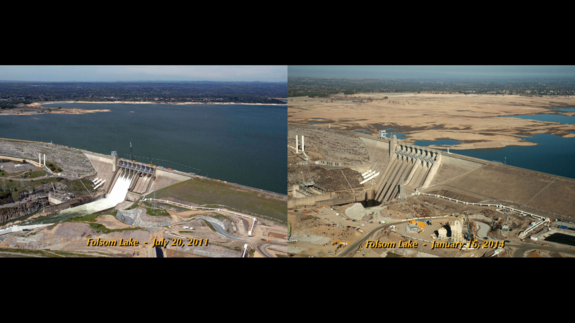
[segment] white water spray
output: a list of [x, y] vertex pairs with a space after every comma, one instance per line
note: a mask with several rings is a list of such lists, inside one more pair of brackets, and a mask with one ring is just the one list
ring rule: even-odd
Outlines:
[[69, 214], [76, 214], [81, 215], [94, 213], [111, 208], [124, 201], [131, 183], [137, 174], [130, 173], [129, 171], [122, 169], [122, 170], [113, 188], [106, 198], [91, 202], [86, 204], [61, 211], [58, 213], [62, 215]]

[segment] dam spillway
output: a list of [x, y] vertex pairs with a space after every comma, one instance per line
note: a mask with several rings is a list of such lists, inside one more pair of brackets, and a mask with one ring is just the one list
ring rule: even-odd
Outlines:
[[[362, 190], [357, 187], [310, 196], [288, 198], [288, 209], [303, 206], [340, 205], [357, 202], [371, 202], [374, 206], [398, 198], [402, 181], [405, 194], [409, 196], [416, 191], [444, 196], [471, 203], [480, 202], [502, 204], [553, 219], [557, 218], [575, 220], [575, 179], [513, 166], [471, 156], [463, 155], [454, 150], [449, 153], [438, 149], [395, 141], [391, 138], [379, 138], [363, 134], [353, 134], [348, 131], [337, 129], [293, 124], [289, 124], [289, 139], [295, 132], [306, 135], [306, 151], [309, 139], [311, 152], [317, 152], [325, 159], [341, 161], [351, 169], [357, 171], [358, 183], [363, 180], [362, 174], [369, 170], [380, 174], [375, 180], [365, 183]], [[403, 175], [395, 174], [401, 170], [400, 164], [413, 163], [405, 165]], [[539, 160], [544, 157], [535, 156], [534, 160]], [[563, 167], [559, 162], [556, 167]]]
[[379, 202], [385, 202], [393, 199], [398, 196], [401, 184], [412, 189], [426, 188], [430, 185], [441, 163], [441, 153], [434, 152], [421, 147], [402, 144], [397, 144], [397, 140], [394, 135], [389, 142], [389, 160], [381, 178], [376, 187], [375, 192], [375, 199]]
[[[36, 222], [41, 223], [66, 221], [71, 218], [82, 216], [110, 209], [127, 200], [133, 201], [150, 189], [155, 182], [156, 176], [156, 167], [152, 165], [122, 159], [118, 158], [116, 151], [112, 153], [110, 157], [100, 155], [86, 154], [92, 163], [97, 172], [96, 176], [98, 180], [92, 189], [100, 188], [100, 190], [108, 193], [104, 197], [88, 203], [62, 210], [54, 214], [34, 220]], [[135, 195], [129, 200], [129, 194]]]
[[110, 193], [104, 198], [82, 205], [58, 212], [57, 215], [65, 217], [70, 216], [80, 216], [97, 212], [115, 207], [118, 204], [124, 201], [131, 185], [136, 176], [138, 176], [137, 173], [132, 173], [126, 170], [120, 170], [120, 173]]

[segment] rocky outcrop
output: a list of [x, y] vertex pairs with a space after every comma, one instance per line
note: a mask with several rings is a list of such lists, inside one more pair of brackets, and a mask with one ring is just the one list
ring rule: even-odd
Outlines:
[[49, 205], [48, 198], [42, 198], [37, 200], [36, 200], [23, 204], [12, 207], [6, 208], [0, 208], [0, 223], [2, 223], [25, 216], [31, 214], [40, 210], [45, 206]]
[[82, 197], [78, 198], [73, 199], [60, 204], [48, 206], [45, 207], [43, 212], [47, 215], [55, 213], [62, 210], [91, 202], [95, 200], [95, 198], [89, 197]]
[[57, 182], [54, 183], [50, 183], [41, 185], [34, 188], [26, 189], [19, 192], [19, 199], [23, 199], [29, 197], [30, 195], [37, 194], [48, 194], [48, 192], [53, 191], [53, 188], [60, 191], [67, 191], [69, 187], [64, 184]]

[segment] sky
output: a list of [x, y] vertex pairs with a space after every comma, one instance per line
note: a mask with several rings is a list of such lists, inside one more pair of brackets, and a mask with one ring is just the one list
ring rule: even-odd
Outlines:
[[251, 82], [255, 81], [266, 82], [287, 82], [287, 66], [282, 66], [0, 66], [0, 81], [27, 81], [50, 82], [104, 82], [127, 81], [242, 81]]
[[559, 66], [555, 65], [547, 66], [501, 66], [489, 66], [485, 65], [473, 66], [456, 66], [452, 65], [446, 66], [401, 66], [397, 65], [389, 66], [360, 66], [288, 66], [288, 77], [346, 78], [393, 78], [404, 79], [447, 78], [476, 79], [511, 79], [534, 78], [563, 78], [570, 77], [575, 78], [575, 65], [567, 66]]

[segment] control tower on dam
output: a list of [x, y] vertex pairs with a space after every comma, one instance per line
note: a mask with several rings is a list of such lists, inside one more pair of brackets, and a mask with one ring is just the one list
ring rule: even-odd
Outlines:
[[127, 188], [126, 200], [135, 201], [147, 193], [183, 181], [190, 179], [194, 175], [170, 170], [164, 169], [155, 165], [138, 162], [134, 160], [120, 159], [115, 151], [109, 155], [105, 155], [86, 151], [82, 151], [89, 159], [97, 173], [93, 179], [98, 179], [98, 183], [103, 183], [101, 188], [107, 195], [111, 193], [117, 183], [119, 178], [129, 178], [130, 182]]
[[377, 162], [376, 171], [383, 169], [384, 175], [380, 180], [374, 192], [377, 201], [384, 202], [398, 197], [397, 192], [399, 183], [404, 180], [404, 187], [408, 195], [415, 191], [430, 193], [454, 198], [468, 202], [495, 201], [530, 212], [551, 218], [569, 218], [575, 221], [575, 179], [530, 170], [485, 160], [414, 145], [400, 143], [394, 138], [377, 138], [361, 134], [356, 134], [364, 143], [370, 155], [375, 157], [371, 162]]
[[[328, 157], [336, 161], [343, 161], [345, 166], [358, 172], [358, 180], [363, 182], [362, 173], [380, 174], [362, 184], [363, 190], [357, 187], [349, 188], [349, 195], [354, 196], [345, 203], [373, 200], [374, 204], [384, 203], [399, 198], [402, 188], [406, 197], [416, 191], [441, 195], [468, 202], [492, 201], [553, 219], [558, 218], [575, 220], [575, 179], [549, 174], [466, 156], [426, 147], [403, 143], [395, 138], [381, 138], [337, 129], [311, 126], [289, 124], [288, 131], [306, 136], [306, 152], [310, 157], [316, 155], [320, 158]], [[291, 206], [336, 204], [335, 192], [320, 194], [298, 198], [291, 197]], [[314, 150], [313, 142], [328, 143], [319, 146]], [[298, 167], [298, 173], [303, 169], [300, 165], [288, 167]], [[337, 155], [343, 156], [338, 160]], [[341, 196], [341, 192], [336, 193]]]

